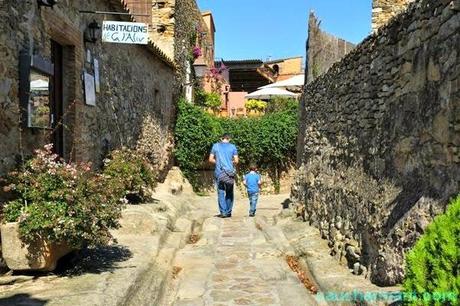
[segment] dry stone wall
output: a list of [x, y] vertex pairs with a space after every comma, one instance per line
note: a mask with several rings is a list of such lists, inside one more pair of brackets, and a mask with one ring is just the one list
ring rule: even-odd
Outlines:
[[448, 1], [421, 0], [411, 5], [406, 12], [394, 18], [390, 23], [368, 38], [340, 62], [333, 65], [328, 72], [307, 86], [304, 93], [301, 119], [303, 132], [300, 137], [299, 146], [298, 174], [292, 188], [292, 199], [298, 203], [297, 211], [304, 219], [319, 228], [324, 238], [328, 239], [332, 255], [358, 272], [368, 273], [373, 282], [380, 285], [393, 285], [401, 282], [404, 272], [404, 253], [410, 249], [436, 215], [443, 212], [449, 199], [459, 192], [460, 166], [460, 11]]
[[397, 15], [406, 9], [409, 3], [415, 0], [373, 0], [372, 7], [372, 30], [375, 31], [379, 29], [382, 26], [388, 23], [390, 19]]
[[309, 83], [319, 76], [326, 72], [333, 64], [339, 61], [355, 47], [355, 45], [340, 38], [338, 38], [321, 30], [319, 21], [312, 11], [309, 16], [307, 49], [307, 83]]

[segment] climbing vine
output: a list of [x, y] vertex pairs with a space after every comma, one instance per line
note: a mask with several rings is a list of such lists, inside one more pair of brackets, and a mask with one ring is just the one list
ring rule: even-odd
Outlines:
[[261, 171], [268, 173], [275, 183], [275, 189], [279, 189], [279, 182], [282, 172], [287, 170], [295, 161], [296, 151], [296, 142], [298, 130], [297, 108], [293, 107], [291, 103], [287, 103], [285, 108], [256, 118], [219, 118], [205, 112], [199, 107], [181, 100], [179, 104], [178, 118], [175, 131], [176, 145], [175, 156], [180, 167], [193, 184], [195, 179], [194, 173], [205, 165], [207, 157], [213, 143], [218, 141], [223, 132], [230, 133], [233, 141], [239, 150], [240, 163], [238, 169], [240, 174], [248, 169], [250, 163], [256, 163]]

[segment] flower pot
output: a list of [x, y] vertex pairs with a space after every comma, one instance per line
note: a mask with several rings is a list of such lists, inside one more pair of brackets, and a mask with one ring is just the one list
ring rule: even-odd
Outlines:
[[7, 265], [11, 270], [26, 271], [32, 270], [39, 271], [53, 271], [56, 267], [57, 261], [62, 257], [73, 250], [66, 243], [53, 243], [43, 240], [37, 240], [29, 244], [26, 244], [21, 240], [19, 232], [19, 222], [4, 223], [1, 227], [2, 255]]

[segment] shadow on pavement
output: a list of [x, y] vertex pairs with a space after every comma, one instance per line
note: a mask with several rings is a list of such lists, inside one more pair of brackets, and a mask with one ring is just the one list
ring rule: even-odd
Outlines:
[[132, 253], [127, 247], [117, 245], [107, 246], [90, 249], [86, 249], [71, 253], [59, 260], [57, 268], [53, 273], [60, 276], [72, 277], [82, 275], [87, 273], [96, 274], [113, 271], [117, 269], [117, 264], [126, 261], [132, 257]]
[[14, 306], [18, 305], [23, 306], [40, 306], [44, 305], [49, 301], [30, 297], [32, 296], [28, 295], [30, 294], [17, 294], [10, 297], [0, 298], [0, 306]]
[[288, 209], [292, 203], [292, 201], [288, 198], [284, 200], [281, 204], [282, 208], [284, 209]]

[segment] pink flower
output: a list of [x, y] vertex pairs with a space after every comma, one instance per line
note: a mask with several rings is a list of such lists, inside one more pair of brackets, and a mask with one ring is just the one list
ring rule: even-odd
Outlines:
[[193, 49], [192, 53], [194, 58], [196, 59], [197, 58], [201, 56], [202, 54], [201, 48], [197, 46], [196, 45]]
[[228, 70], [228, 67], [222, 62], [220, 67], [220, 71], [222, 72]]

